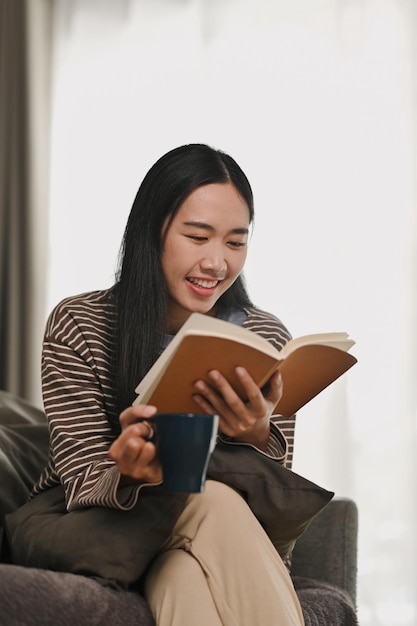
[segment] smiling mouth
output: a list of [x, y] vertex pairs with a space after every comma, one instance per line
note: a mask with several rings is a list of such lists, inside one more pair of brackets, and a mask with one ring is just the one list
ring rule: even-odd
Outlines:
[[218, 280], [197, 279], [195, 278], [187, 278], [186, 280], [197, 286], [208, 289], [212, 289], [218, 285], [220, 281]]

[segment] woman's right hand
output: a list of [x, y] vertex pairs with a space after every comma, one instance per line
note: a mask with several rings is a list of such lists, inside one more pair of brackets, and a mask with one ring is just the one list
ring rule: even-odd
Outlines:
[[[152, 429], [150, 424], [145, 423], [147, 419], [152, 417], [156, 412], [156, 407], [149, 405], [133, 405], [123, 411], [120, 415], [121, 433], [108, 450], [110, 458], [115, 461], [122, 476], [121, 487], [129, 484], [158, 483], [162, 481], [162, 470], [155, 444], [147, 439]], [[140, 418], [144, 421], [136, 421]]]

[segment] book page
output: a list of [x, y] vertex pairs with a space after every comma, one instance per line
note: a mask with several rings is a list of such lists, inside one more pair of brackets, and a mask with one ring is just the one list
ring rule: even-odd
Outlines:
[[303, 336], [292, 339], [279, 351], [280, 358], [285, 358], [295, 350], [302, 346], [309, 345], [320, 345], [332, 347], [346, 352], [349, 351], [352, 346], [355, 345], [355, 341], [351, 339], [347, 333], [343, 332], [331, 332], [327, 333], [317, 333]]

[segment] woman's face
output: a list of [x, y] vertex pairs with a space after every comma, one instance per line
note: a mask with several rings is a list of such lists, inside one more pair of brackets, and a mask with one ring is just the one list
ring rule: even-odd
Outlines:
[[246, 202], [231, 183], [221, 184], [216, 183], [199, 187], [190, 194], [180, 207], [166, 233], [162, 253], [162, 266], [169, 293], [169, 333], [175, 333], [193, 312], [208, 314], [214, 314], [217, 300], [234, 282], [242, 270], [246, 259], [249, 224], [249, 210]]

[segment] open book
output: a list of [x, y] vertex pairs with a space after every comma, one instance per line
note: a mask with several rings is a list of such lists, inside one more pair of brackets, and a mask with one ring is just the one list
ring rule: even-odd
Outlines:
[[280, 370], [283, 381], [283, 395], [274, 412], [286, 416], [292, 415], [357, 362], [356, 358], [347, 352], [356, 343], [345, 333], [326, 333], [309, 335], [291, 340], [279, 351], [261, 336], [240, 326], [199, 313], [193, 313], [179, 331], [136, 388], [137, 398], [134, 403], [154, 404], [160, 412], [201, 412], [201, 408], [191, 397], [196, 393], [192, 383], [201, 378], [209, 383], [207, 373], [213, 369], [220, 371], [239, 395], [245, 400], [244, 391], [235, 373], [236, 366], [244, 366], [261, 389], [276, 370]]

